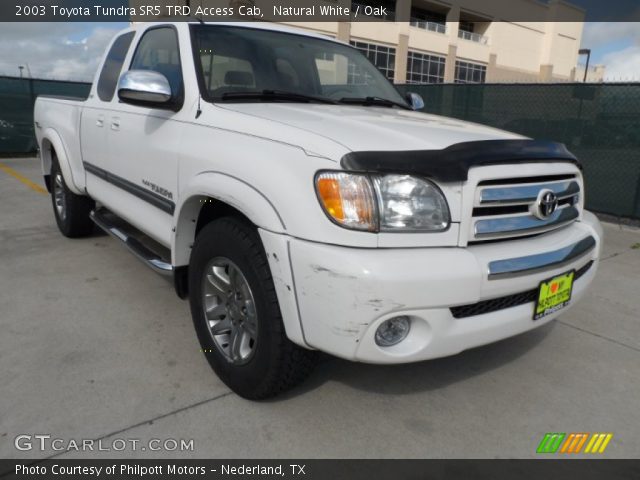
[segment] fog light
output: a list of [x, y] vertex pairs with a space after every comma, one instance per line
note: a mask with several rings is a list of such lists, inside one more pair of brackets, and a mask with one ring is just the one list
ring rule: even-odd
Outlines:
[[406, 338], [410, 329], [410, 319], [406, 316], [398, 316], [385, 321], [377, 329], [375, 336], [375, 341], [377, 345], [384, 347], [392, 346], [397, 344]]

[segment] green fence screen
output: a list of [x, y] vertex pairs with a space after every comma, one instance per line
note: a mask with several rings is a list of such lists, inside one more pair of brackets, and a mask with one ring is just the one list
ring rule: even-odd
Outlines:
[[36, 151], [37, 146], [34, 134], [33, 117], [33, 106], [37, 95], [56, 95], [82, 98], [87, 99], [90, 89], [90, 84], [84, 83], [0, 77], [0, 155], [32, 153]]
[[456, 84], [434, 85], [398, 85], [402, 92], [416, 92], [423, 96], [425, 103], [424, 111], [489, 125], [538, 139], [552, 140], [564, 143], [583, 162], [586, 187], [586, 204], [589, 209], [618, 216], [640, 218], [640, 83], [628, 84]]
[[[530, 137], [562, 142], [583, 161], [584, 169], [587, 207], [596, 211], [624, 217], [640, 218], [640, 83], [629, 84], [482, 84], [398, 85], [402, 92], [412, 91], [421, 94], [425, 101], [425, 112], [454, 117], [511, 131]], [[91, 85], [82, 83], [23, 79], [0, 77], [0, 155], [33, 153], [37, 149], [33, 129], [33, 103], [38, 94], [47, 94], [87, 98]]]

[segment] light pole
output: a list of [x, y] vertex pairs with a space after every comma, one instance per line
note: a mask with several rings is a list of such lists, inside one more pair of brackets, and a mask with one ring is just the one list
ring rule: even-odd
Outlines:
[[33, 107], [35, 103], [34, 87], [33, 83], [33, 79], [29, 65], [26, 62], [25, 65], [19, 65], [20, 73], [20, 78], [23, 79], [23, 70], [26, 68], [28, 75], [28, 85], [29, 97], [31, 104], [31, 111], [33, 111]]
[[31, 77], [32, 79], [32, 74], [29, 66], [28, 63], [25, 63], [25, 65], [19, 65], [20, 74], [20, 78], [23, 78], [23, 72], [25, 68], [30, 79]]
[[580, 55], [587, 55], [587, 59], [585, 69], [583, 81], [583, 83], [586, 83], [587, 79], [588, 70], [590, 61], [591, 50], [589, 49], [580, 49], [579, 52]]

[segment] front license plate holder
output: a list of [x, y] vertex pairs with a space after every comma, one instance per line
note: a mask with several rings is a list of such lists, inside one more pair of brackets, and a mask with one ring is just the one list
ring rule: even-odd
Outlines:
[[570, 303], [573, 287], [573, 282], [575, 275], [575, 269], [542, 281], [539, 285], [533, 315], [533, 321], [538, 320], [544, 317], [564, 308]]

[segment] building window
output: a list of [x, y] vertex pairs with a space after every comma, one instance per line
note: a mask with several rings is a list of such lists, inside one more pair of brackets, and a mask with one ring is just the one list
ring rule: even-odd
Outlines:
[[328, 61], [334, 62], [334, 54], [330, 52], [320, 52], [316, 54], [316, 59]]
[[418, 53], [409, 51], [407, 61], [407, 83], [415, 84], [436, 83], [444, 83], [445, 61], [445, 57]]
[[460, 31], [464, 31], [470, 33], [474, 33], [475, 31], [475, 26], [473, 22], [468, 21], [460, 20], [459, 25], [459, 29]]
[[484, 83], [486, 80], [486, 66], [484, 65], [461, 61], [456, 61], [455, 74], [455, 83]]
[[[395, 48], [355, 41], [351, 41], [351, 45], [361, 51], [386, 77], [388, 79], [393, 82], [395, 74], [395, 60], [396, 52]], [[352, 69], [353, 65], [349, 65], [349, 84], [360, 83], [356, 77], [360, 75]]]
[[447, 15], [418, 8], [412, 8], [411, 11], [410, 25], [419, 28], [439, 33], [446, 34], [446, 16]]

